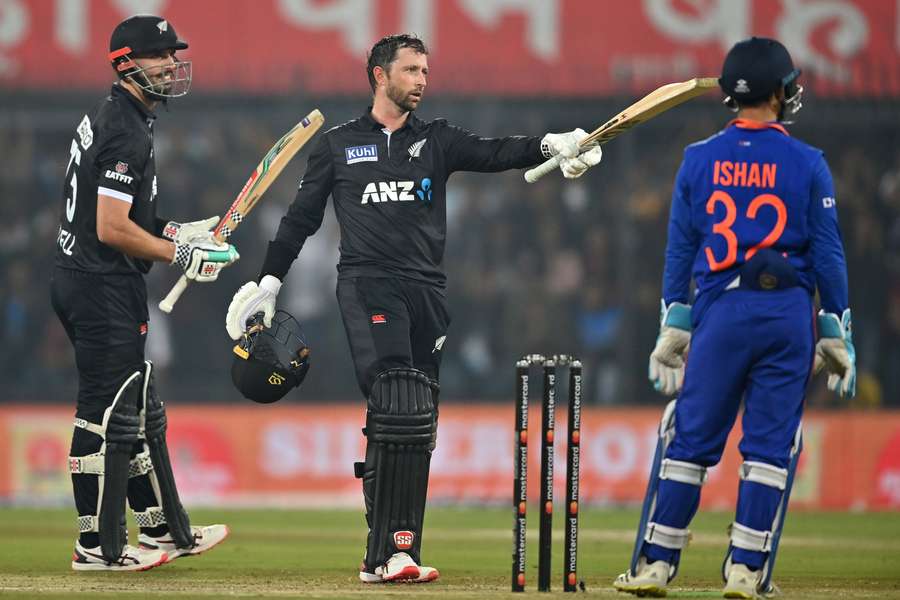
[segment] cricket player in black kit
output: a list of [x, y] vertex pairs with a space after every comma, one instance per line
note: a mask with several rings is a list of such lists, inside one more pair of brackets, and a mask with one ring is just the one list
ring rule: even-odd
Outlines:
[[443, 262], [446, 228], [446, 182], [455, 171], [495, 172], [532, 166], [560, 152], [564, 157], [561, 167], [568, 178], [578, 176], [601, 159], [599, 146], [581, 155], [577, 144], [587, 134], [581, 131], [535, 137], [480, 138], [441, 119], [426, 122], [414, 116], [427, 82], [427, 50], [420, 39], [396, 34], [374, 44], [366, 67], [374, 96], [373, 105], [359, 118], [329, 130], [317, 140], [296, 197], [268, 248], [259, 281], [243, 285], [232, 300], [226, 320], [229, 336], [238, 340], [251, 316], [262, 311], [269, 323], [281, 282], [306, 239], [320, 227], [329, 194], [332, 198], [341, 233], [337, 295], [360, 388], [367, 401], [366, 460], [355, 465], [356, 476], [362, 479], [369, 534], [365, 558], [359, 574], [362, 582], [433, 581], [439, 576], [435, 568], [421, 565], [420, 553], [430, 459], [436, 440], [440, 362], [450, 320], [446, 302]]
[[[191, 526], [178, 497], [165, 440], [166, 414], [153, 384], [152, 363], [143, 357], [148, 324], [147, 294], [144, 277], [156, 260], [176, 265], [193, 281], [210, 281], [239, 257], [233, 246], [216, 242], [209, 232], [219, 218], [181, 224], [156, 216], [157, 180], [153, 149], [154, 106], [187, 93], [191, 80], [190, 63], [177, 60], [174, 52], [188, 48], [169, 23], [160, 17], [143, 15], [126, 19], [112, 31], [109, 59], [119, 78], [108, 95], [80, 120], [72, 141], [66, 171], [51, 293], [52, 305], [73, 344], [79, 376], [76, 417], [69, 462], [80, 532], [71, 567], [80, 571], [143, 571], [178, 557], [201, 553], [223, 540], [229, 532], [225, 525]], [[127, 545], [125, 510], [126, 496], [140, 529], [138, 548]]]

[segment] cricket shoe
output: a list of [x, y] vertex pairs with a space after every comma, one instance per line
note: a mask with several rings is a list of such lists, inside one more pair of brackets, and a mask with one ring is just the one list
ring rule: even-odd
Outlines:
[[630, 593], [640, 597], [665, 597], [667, 593], [667, 587], [671, 566], [663, 561], [656, 561], [648, 564], [646, 558], [642, 556], [639, 560], [635, 575], [629, 570], [619, 575], [614, 582], [614, 586], [618, 591]]
[[165, 563], [170, 559], [164, 550], [144, 551], [129, 545], [125, 545], [119, 558], [112, 562], [106, 560], [103, 555], [100, 546], [92, 548], [84, 548], [77, 540], [72, 559], [72, 569], [78, 571], [144, 571]]
[[723, 591], [724, 598], [732, 598], [750, 600], [756, 600], [766, 598], [771, 598], [779, 594], [778, 588], [774, 585], [770, 585], [768, 590], [762, 593], [758, 592], [760, 583], [761, 571], [755, 571], [743, 564], [739, 563], [732, 563], [728, 569], [727, 582]]
[[407, 553], [399, 552], [391, 556], [383, 566], [376, 567], [373, 573], [366, 570], [364, 561], [360, 568], [359, 577], [363, 583], [389, 583], [393, 582], [408, 583], [426, 583], [438, 579], [440, 575], [436, 568], [418, 565]]
[[194, 542], [190, 548], [178, 548], [170, 533], [156, 537], [141, 533], [138, 539], [141, 550], [148, 551], [161, 550], [166, 552], [170, 561], [183, 556], [191, 556], [198, 555], [212, 548], [224, 540], [230, 534], [227, 525], [216, 524], [208, 526], [191, 526]]

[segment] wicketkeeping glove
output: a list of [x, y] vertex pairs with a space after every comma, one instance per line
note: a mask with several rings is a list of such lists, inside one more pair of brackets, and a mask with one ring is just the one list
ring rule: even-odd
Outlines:
[[184, 243], [202, 241], [210, 243], [215, 243], [213, 239], [211, 231], [219, 221], [219, 216], [214, 216], [204, 220], [184, 223], [180, 223], [173, 221], [169, 221], [163, 230], [162, 237], [175, 242]]
[[679, 392], [683, 383], [686, 357], [691, 337], [691, 305], [674, 302], [667, 307], [664, 300], [661, 301], [660, 330], [655, 347], [650, 356], [648, 369], [649, 379], [653, 384], [654, 389], [666, 395], [673, 395]]
[[855, 397], [856, 387], [856, 379], [855, 350], [852, 340], [852, 325], [851, 312], [848, 307], [840, 318], [834, 313], [830, 313], [820, 310], [817, 319], [817, 327], [820, 338], [816, 346], [816, 373], [824, 367], [829, 372], [827, 383], [828, 389], [835, 392], [842, 398], [849, 399]]
[[260, 311], [264, 313], [264, 326], [271, 327], [275, 309], [276, 299], [282, 283], [279, 279], [271, 275], [266, 275], [257, 283], [252, 281], [245, 284], [236, 292], [228, 308], [226, 319], [226, 329], [230, 337], [234, 340], [238, 340], [245, 331], [247, 320]]
[[180, 266], [188, 279], [197, 282], [210, 282], [216, 280], [221, 270], [237, 261], [240, 257], [236, 249], [233, 245], [215, 242], [195, 241], [185, 243], [175, 242], [175, 253], [171, 264]]

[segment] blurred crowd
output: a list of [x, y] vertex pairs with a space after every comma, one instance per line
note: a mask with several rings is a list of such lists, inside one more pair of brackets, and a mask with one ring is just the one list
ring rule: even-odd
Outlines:
[[[445, 263], [449, 276], [449, 301], [453, 317], [442, 370], [443, 397], [469, 401], [501, 401], [512, 397], [515, 359], [526, 353], [575, 353], [585, 362], [586, 402], [608, 405], [660, 402], [646, 380], [646, 360], [657, 333], [661, 277], [671, 185], [684, 145], [712, 134], [731, 117], [715, 102], [699, 102], [626, 134], [608, 145], [604, 162], [581, 180], [570, 182], [555, 174], [530, 187], [519, 173], [453, 175], [448, 188], [448, 241]], [[49, 288], [68, 148], [76, 123], [96, 98], [68, 97], [64, 106], [0, 99], [0, 316], [0, 401], [73, 403], [77, 387], [72, 349], [49, 304]], [[854, 406], [900, 406], [900, 120], [896, 104], [843, 101], [807, 106], [792, 132], [825, 150], [836, 181], [839, 213], [849, 268], [859, 372], [859, 392]], [[330, 126], [363, 114], [365, 99], [189, 99], [161, 111], [155, 130], [160, 215], [181, 221], [221, 215], [268, 147], [313, 106], [320, 106]], [[242, 283], [257, 276], [266, 245], [291, 199], [305, 164], [305, 151], [292, 163], [232, 239], [243, 258], [214, 284], [192, 286], [169, 317], [154, 308], [176, 279], [179, 270], [158, 264], [147, 278], [152, 306], [147, 355], [158, 364], [163, 397], [181, 402], [243, 402], [230, 384], [231, 343], [224, 331], [224, 314], [231, 296]], [[278, 304], [302, 320], [312, 349], [312, 370], [302, 389], [289, 396], [289, 402], [355, 400], [359, 397], [334, 296], [339, 233], [330, 207], [321, 231], [307, 242], [280, 295]], [[590, 129], [598, 118], [617, 111], [621, 101], [431, 100], [421, 108], [422, 118], [445, 117], [482, 135], [535, 134], [581, 126]], [[814, 406], [846, 406], [827, 394], [821, 377], [812, 382], [809, 402]]]

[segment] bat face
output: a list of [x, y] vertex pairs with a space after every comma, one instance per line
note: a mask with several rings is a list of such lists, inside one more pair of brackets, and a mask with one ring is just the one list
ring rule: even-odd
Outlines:
[[319, 110], [313, 110], [273, 145], [250, 176], [226, 214], [214, 230], [214, 236], [221, 241], [226, 240], [251, 210], [290, 160], [316, 132], [325, 121]]
[[646, 121], [671, 108], [718, 87], [717, 78], [697, 78], [683, 82], [663, 85], [621, 112], [599, 127], [580, 143], [583, 147], [592, 144], [602, 144], [635, 126]]

